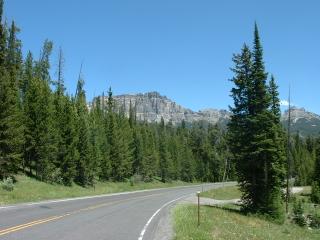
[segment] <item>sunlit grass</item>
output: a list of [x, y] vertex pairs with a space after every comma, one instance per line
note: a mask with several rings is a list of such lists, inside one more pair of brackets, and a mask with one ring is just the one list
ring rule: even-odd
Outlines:
[[238, 187], [239, 186], [229, 186], [225, 187], [219, 188], [214, 189], [201, 193], [200, 197], [204, 197], [211, 198], [221, 200], [235, 199], [239, 199], [241, 195], [241, 193]]
[[176, 232], [175, 240], [214, 240], [218, 239], [229, 240], [245, 240], [249, 239], [274, 240], [313, 240], [320, 239], [320, 230], [310, 230], [306, 228], [302, 228], [288, 222], [282, 225], [279, 225], [257, 217], [258, 216], [246, 216], [235, 210], [225, 210], [220, 208], [203, 206], [201, 208], [201, 222], [200, 227], [197, 227], [197, 206], [191, 205], [178, 205], [173, 211], [175, 234]]
[[176, 181], [169, 183], [163, 183], [159, 181], [155, 181], [148, 183], [141, 182], [139, 183], [135, 183], [132, 187], [129, 182], [99, 182], [93, 187], [89, 187], [85, 188], [75, 184], [71, 187], [55, 184], [50, 184], [38, 181], [32, 178], [22, 175], [16, 176], [17, 181], [14, 186], [14, 190], [10, 192], [0, 188], [0, 205], [25, 202], [29, 202], [52, 199], [67, 198], [85, 196], [113, 193], [119, 192], [139, 190], [156, 188], [167, 187], [179, 186], [189, 184], [181, 181]]

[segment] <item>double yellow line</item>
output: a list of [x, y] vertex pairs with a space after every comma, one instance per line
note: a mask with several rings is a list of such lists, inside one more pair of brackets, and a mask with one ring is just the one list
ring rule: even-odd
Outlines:
[[62, 218], [71, 214], [69, 213], [63, 215], [50, 217], [45, 219], [42, 219], [30, 222], [25, 224], [19, 225], [9, 228], [5, 229], [0, 231], [0, 236], [24, 229], [30, 227], [40, 224], [41, 224], [55, 220]]
[[142, 198], [142, 199], [157, 195], [161, 195], [163, 193], [158, 193], [160, 194], [153, 194], [145, 196], [132, 198], [105, 203], [100, 204], [91, 206], [71, 212], [62, 215], [49, 217], [50, 218], [41, 219], [27, 223], [8, 228], [6, 229], [0, 230], [0, 236], [8, 234], [14, 232], [18, 231], [37, 225], [49, 222], [63, 218], [74, 214], [86, 211], [92, 210], [106, 206], [111, 205], [115, 203], [119, 203], [131, 200]]

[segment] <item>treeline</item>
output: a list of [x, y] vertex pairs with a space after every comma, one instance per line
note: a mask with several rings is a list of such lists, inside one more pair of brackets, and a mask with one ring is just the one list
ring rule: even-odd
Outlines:
[[65, 89], [63, 72], [64, 62], [63, 51], [59, 49], [57, 75], [54, 79], [50, 75], [50, 58], [53, 48], [52, 42], [46, 40], [37, 61], [30, 51], [24, 59], [21, 51], [22, 43], [17, 37], [19, 30], [13, 21], [9, 28], [3, 20], [3, 0], [0, 0], [0, 179], [4, 179], [22, 171], [43, 181], [61, 183], [69, 186], [74, 182], [82, 186], [92, 185], [98, 180], [124, 181], [133, 176], [145, 181], [150, 181], [158, 176], [163, 182], [172, 180], [195, 181], [220, 181], [234, 177], [224, 130], [219, 127], [198, 123], [186, 128], [184, 121], [177, 127], [164, 123], [163, 118], [160, 124], [152, 124], [136, 121], [134, 107], [131, 106], [128, 118], [123, 109], [116, 108], [113, 100], [111, 87], [108, 92], [108, 99], [96, 98], [89, 111], [84, 86], [84, 80], [80, 72], [74, 97], [68, 94]]

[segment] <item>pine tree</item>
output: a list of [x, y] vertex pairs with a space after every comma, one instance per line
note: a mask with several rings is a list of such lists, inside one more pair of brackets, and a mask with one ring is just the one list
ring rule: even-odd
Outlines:
[[11, 52], [16, 53], [16, 49], [17, 41], [15, 35], [17, 29], [13, 26], [11, 29], [9, 39], [9, 49], [6, 48], [7, 43], [5, 26], [2, 24], [3, 4], [2, 0], [0, 2], [0, 179], [6, 178], [17, 172], [21, 161], [21, 149], [23, 142], [23, 130], [20, 123], [21, 117], [21, 112], [19, 106], [19, 99], [17, 81], [18, 74], [17, 69], [21, 67], [19, 64], [17, 55], [10, 55]]
[[[49, 51], [46, 59], [42, 59], [40, 62], [36, 62], [36, 66], [44, 66], [42, 67], [37, 69], [37, 74], [35, 75], [29, 80], [24, 102], [25, 138], [26, 140], [24, 157], [26, 164], [30, 170], [30, 174], [34, 170], [37, 177], [44, 181], [55, 181], [56, 176], [55, 165], [57, 158], [57, 134], [54, 119], [54, 114], [53, 96], [49, 85], [48, 78], [50, 80], [49, 69], [44, 67], [50, 67], [49, 58], [51, 51]], [[45, 51], [47, 42], [45, 42], [43, 51]], [[47, 63], [43, 64], [42, 60]]]
[[269, 215], [275, 219], [283, 219], [283, 213], [281, 195], [281, 188], [284, 177], [283, 165], [284, 161], [283, 135], [281, 129], [279, 115], [279, 101], [275, 83], [273, 78], [269, 89], [266, 83], [267, 77], [263, 61], [263, 53], [258, 30], [257, 25], [255, 25], [254, 36], [254, 45], [252, 54], [246, 44], [243, 48], [241, 54], [235, 55], [233, 59], [235, 66], [233, 70], [235, 76], [232, 80], [236, 86], [231, 90], [234, 101], [234, 106], [231, 110], [233, 114], [229, 127], [229, 136], [231, 149], [237, 162], [237, 170], [240, 187], [243, 192], [242, 199], [244, 203], [243, 209], [252, 212], [258, 212]]
[[127, 178], [133, 175], [133, 171], [132, 167], [133, 161], [133, 135], [132, 130], [130, 127], [129, 119], [127, 118], [126, 117], [124, 112], [118, 115], [117, 124], [118, 127], [117, 130], [119, 138], [120, 155], [121, 163], [125, 171], [121, 174], [126, 178]]
[[4, 1], [2, 0], [0, 0], [0, 65], [3, 69], [5, 66], [6, 56], [8, 51], [7, 46], [7, 30], [5, 24], [3, 24], [3, 13]]
[[91, 156], [90, 140], [88, 113], [88, 111], [85, 92], [83, 88], [84, 84], [84, 81], [80, 73], [79, 79], [78, 80], [75, 101], [77, 111], [76, 128], [78, 137], [77, 150], [79, 154], [79, 157], [76, 163], [76, 171], [75, 182], [82, 186], [92, 185], [94, 180], [94, 173], [95, 169], [92, 165]]
[[26, 93], [29, 85], [29, 83], [34, 76], [34, 72], [33, 57], [32, 53], [29, 51], [27, 55], [26, 59], [23, 65], [23, 72], [19, 85], [20, 90], [21, 94], [21, 99], [23, 104], [24, 104], [25, 98]]
[[110, 172], [111, 178], [115, 181], [123, 181], [126, 176], [126, 164], [124, 161], [122, 151], [123, 143], [121, 139], [121, 135], [119, 125], [119, 123], [116, 118], [114, 111], [115, 107], [114, 106], [114, 100], [113, 100], [111, 88], [110, 87], [108, 94], [108, 103], [107, 117], [108, 121], [107, 128], [107, 138], [109, 153], [108, 151], [108, 156], [110, 160], [111, 170], [111, 174]]
[[[133, 173], [136, 174], [140, 174], [141, 172], [143, 155], [143, 146], [142, 137], [140, 131], [141, 131], [136, 125], [133, 130], [133, 139], [132, 143], [133, 155], [133, 165], [132, 163]], [[130, 121], [129, 122], [130, 124]]]
[[312, 190], [311, 197], [312, 202], [317, 203], [319, 204], [320, 202], [320, 138], [317, 138], [316, 143], [316, 158], [314, 171], [313, 176]]
[[51, 83], [51, 79], [49, 71], [50, 67], [50, 56], [52, 52], [53, 44], [51, 41], [47, 40], [45, 40], [43, 47], [40, 53], [40, 56], [39, 61], [36, 62], [35, 67], [35, 74], [38, 79], [41, 79], [49, 84]]
[[168, 180], [169, 176], [169, 158], [168, 149], [166, 132], [164, 120], [165, 119], [161, 118], [160, 128], [159, 147], [159, 168], [161, 180], [162, 182], [166, 182]]
[[192, 150], [190, 149], [188, 141], [188, 133], [185, 124], [183, 120], [181, 127], [178, 132], [179, 132], [180, 138], [179, 143], [180, 141], [179, 154], [179, 160], [178, 160], [180, 167], [180, 179], [184, 181], [190, 182], [193, 181], [194, 177], [194, 167]]
[[62, 183], [66, 185], [71, 185], [73, 180], [75, 176], [75, 163], [78, 159], [79, 155], [76, 145], [78, 141], [76, 134], [76, 113], [75, 108], [72, 101], [69, 97], [65, 95], [65, 91], [63, 73], [64, 61], [62, 49], [60, 47], [59, 52], [58, 61], [57, 78], [54, 82], [56, 89], [53, 95], [54, 115], [54, 125], [57, 143], [57, 152], [56, 161], [54, 162], [55, 168], [55, 177], [54, 181]]
[[156, 141], [154, 132], [150, 129], [152, 128], [146, 124], [143, 124], [141, 129], [142, 133], [142, 148], [143, 146], [142, 152], [143, 152], [141, 165], [140, 170], [141, 173], [145, 182], [149, 182], [152, 181], [153, 177], [155, 176], [158, 164], [159, 159], [156, 147]]
[[92, 160], [98, 171], [99, 178], [102, 180], [107, 180], [109, 175], [109, 167], [106, 161], [104, 152], [106, 151], [105, 147], [106, 145], [106, 141], [104, 120], [104, 115], [103, 110], [101, 106], [101, 97], [95, 98], [94, 103], [90, 112], [90, 141], [92, 148]]
[[65, 154], [61, 160], [59, 164], [60, 170], [60, 175], [62, 179], [62, 184], [71, 186], [72, 182], [76, 175], [76, 164], [79, 160], [79, 152], [77, 148], [78, 138], [76, 128], [77, 124], [76, 119], [77, 121], [77, 110], [71, 98], [67, 96], [64, 99], [65, 101], [63, 105], [64, 107], [64, 114], [63, 125], [59, 126], [62, 127], [61, 136], [63, 140], [62, 146], [59, 151], [63, 150]]
[[269, 83], [269, 93], [271, 98], [270, 117], [272, 120], [272, 126], [269, 132], [269, 136], [272, 142], [269, 145], [270, 147], [268, 155], [268, 166], [267, 170], [269, 179], [267, 183], [268, 197], [267, 201], [266, 212], [273, 218], [281, 222], [284, 220], [284, 214], [282, 196], [282, 188], [284, 187], [285, 171], [285, 135], [284, 131], [280, 122], [281, 113], [280, 108], [280, 102], [279, 97], [278, 88], [275, 82], [274, 76], [271, 76], [271, 79]]

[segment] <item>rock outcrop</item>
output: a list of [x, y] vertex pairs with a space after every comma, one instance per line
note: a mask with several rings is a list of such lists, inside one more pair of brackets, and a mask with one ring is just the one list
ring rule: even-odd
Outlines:
[[142, 94], [127, 94], [114, 96], [115, 101], [118, 108], [123, 108], [128, 116], [131, 103], [131, 108], [135, 108], [137, 120], [151, 122], [160, 122], [162, 117], [166, 123], [171, 122], [175, 125], [180, 124], [183, 120], [190, 123], [197, 121], [205, 121], [213, 124], [220, 123], [224, 123], [228, 121], [230, 117], [230, 112], [223, 110], [211, 109], [207, 109], [196, 112], [189, 109], [185, 108], [166, 97], [161, 95], [157, 92], [150, 92]]

